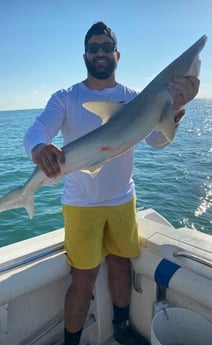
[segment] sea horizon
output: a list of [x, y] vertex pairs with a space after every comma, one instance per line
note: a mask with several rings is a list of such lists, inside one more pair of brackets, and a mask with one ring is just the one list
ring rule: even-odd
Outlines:
[[[150, 147], [143, 141], [135, 147], [134, 179], [136, 185], [137, 203], [138, 208], [153, 208], [169, 221], [175, 228], [186, 227], [212, 235], [212, 184], [211, 180], [212, 136], [212, 99], [198, 98], [189, 103], [186, 109], [186, 115], [182, 122], [173, 144], [169, 145], [164, 150], [158, 150]], [[24, 183], [33, 171], [34, 165], [24, 151], [23, 142], [24, 134], [43, 108], [8, 110], [0, 111], [0, 196]], [[62, 181], [59, 185], [42, 187], [35, 194], [35, 214], [33, 219], [29, 220], [25, 210], [21, 209], [12, 210], [0, 213], [0, 246], [2, 246], [51, 231], [63, 227], [63, 219], [61, 211], [61, 197], [63, 186]], [[60, 146], [64, 144], [60, 134], [53, 142]]]

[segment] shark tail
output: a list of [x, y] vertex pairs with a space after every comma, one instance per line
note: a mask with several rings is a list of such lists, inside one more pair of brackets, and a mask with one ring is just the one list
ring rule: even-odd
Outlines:
[[27, 186], [21, 186], [9, 192], [0, 198], [0, 212], [18, 208], [25, 208], [27, 212], [30, 219], [32, 219], [34, 214], [34, 194], [29, 192], [26, 187]]

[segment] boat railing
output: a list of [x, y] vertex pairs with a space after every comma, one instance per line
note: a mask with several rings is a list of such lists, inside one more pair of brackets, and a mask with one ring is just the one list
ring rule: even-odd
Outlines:
[[176, 257], [183, 257], [187, 259], [189, 259], [204, 265], [208, 267], [212, 268], [212, 262], [206, 259], [204, 259], [198, 256], [188, 252], [182, 251], [177, 252], [173, 253], [173, 256]]
[[[0, 274], [20, 267], [27, 264], [31, 263], [56, 253], [64, 251], [64, 243], [63, 241], [61, 242], [56, 244], [48, 247], [44, 249], [39, 250], [35, 252], [27, 254], [0, 264]], [[212, 268], [212, 262], [206, 259], [204, 259], [198, 256], [188, 252], [183, 251], [180, 251], [173, 253], [174, 258], [175, 257], [181, 257], [192, 260], [199, 263], [211, 268]]]
[[0, 264], [0, 274], [20, 267], [27, 264], [31, 263], [49, 256], [64, 251], [64, 243], [63, 241], [61, 242], [56, 244], [40, 250], [27, 254]]

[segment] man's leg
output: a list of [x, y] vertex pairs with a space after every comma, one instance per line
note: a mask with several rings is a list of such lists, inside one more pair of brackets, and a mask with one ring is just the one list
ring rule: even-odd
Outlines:
[[129, 311], [131, 288], [131, 264], [129, 259], [113, 255], [108, 255], [107, 259], [109, 268], [109, 285], [113, 303], [114, 313], [113, 325], [114, 327], [114, 336], [116, 340], [121, 344], [126, 345], [150, 345], [147, 339], [133, 329], [130, 324], [129, 315]]
[[130, 302], [131, 284], [131, 275], [130, 260], [127, 258], [123, 258], [112, 254], [107, 256], [107, 259], [109, 271], [109, 286], [112, 299], [113, 302], [114, 318], [113, 320], [114, 328], [118, 325], [122, 325], [122, 322], [127, 322], [129, 319], [129, 306]]
[[110, 254], [107, 257], [108, 266], [109, 270], [109, 286], [112, 298], [113, 304], [119, 307], [124, 307], [128, 306], [130, 302], [131, 284], [131, 264], [129, 259]]
[[72, 283], [67, 292], [65, 300], [65, 345], [78, 345], [79, 343], [82, 330], [88, 311], [90, 304], [93, 289], [96, 279], [98, 273], [99, 267], [87, 270], [80, 270], [73, 267], [72, 279]]

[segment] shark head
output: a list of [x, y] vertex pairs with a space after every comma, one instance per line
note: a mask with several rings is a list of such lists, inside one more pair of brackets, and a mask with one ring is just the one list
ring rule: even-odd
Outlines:
[[208, 36], [204, 35], [198, 40], [189, 48], [176, 59], [171, 63], [156, 76], [147, 87], [155, 88], [157, 89], [160, 87], [166, 87], [169, 82], [173, 81], [176, 77], [193, 76], [199, 77], [200, 64], [199, 55], [201, 51], [205, 46]]

